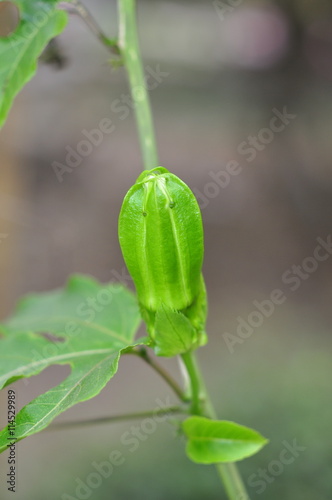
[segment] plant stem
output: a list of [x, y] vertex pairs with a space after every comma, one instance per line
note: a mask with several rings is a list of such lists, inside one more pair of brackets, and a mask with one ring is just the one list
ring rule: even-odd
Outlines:
[[[151, 169], [158, 166], [158, 157], [149, 99], [146, 87], [138, 41], [136, 23], [135, 0], [118, 0], [120, 29], [119, 36], [119, 46], [124, 63], [128, 73], [129, 80], [132, 97], [135, 104], [135, 111], [143, 160], [145, 169]], [[193, 352], [181, 355], [187, 370], [191, 384], [192, 402], [191, 413], [215, 419], [215, 412], [208, 396], [205, 385]], [[217, 470], [223, 482], [230, 500], [250, 500], [234, 463], [217, 464]], [[171, 378], [167, 372], [149, 357], [146, 349], [136, 352], [153, 368], [162, 376], [182, 401], [188, 401], [186, 396], [175, 380]]]
[[142, 412], [137, 412], [133, 413], [116, 415], [112, 416], [93, 419], [87, 420], [67, 422], [62, 422], [51, 425], [48, 429], [53, 430], [75, 427], [80, 426], [105, 424], [138, 419], [163, 415], [179, 413], [186, 413], [186, 409], [184, 407], [176, 406], [172, 406], [167, 408], [158, 408], [154, 410], [150, 410]]
[[[194, 415], [204, 416], [212, 419], [216, 419], [216, 413], [211, 401], [205, 385], [203, 377], [198, 365], [194, 351], [190, 351], [181, 355], [181, 357], [186, 368], [191, 384], [191, 398], [192, 402], [191, 413]], [[215, 465], [230, 500], [250, 500], [235, 463], [220, 463]]]
[[119, 55], [119, 49], [117, 45], [117, 40], [109, 39], [104, 33], [94, 18], [85, 6], [78, 0], [69, 0], [66, 2], [60, 2], [60, 8], [62, 4], [68, 11], [79, 15], [91, 31], [97, 38], [112, 54]]
[[184, 402], [188, 402], [188, 399], [179, 385], [176, 381], [165, 369], [149, 356], [148, 352], [145, 348], [141, 348], [138, 350], [134, 350], [130, 352], [137, 355], [141, 357], [144, 361], [160, 375], [173, 390], [180, 400]]
[[202, 397], [203, 395], [201, 391], [202, 389], [202, 383], [195, 358], [190, 351], [189, 352], [182, 354], [181, 357], [187, 370], [189, 377], [191, 388], [191, 415], [202, 415]]
[[235, 463], [226, 463], [222, 464], [220, 463], [216, 465], [217, 471], [224, 485], [226, 491], [230, 499], [235, 500], [250, 500], [237, 467]]
[[125, 66], [128, 74], [132, 98], [135, 104], [135, 111], [140, 143], [143, 159], [144, 169], [151, 169], [158, 166], [158, 158], [150, 104], [149, 98], [147, 90], [139, 47], [137, 34], [135, 0], [118, 0], [119, 12], [119, 46], [123, 60]]

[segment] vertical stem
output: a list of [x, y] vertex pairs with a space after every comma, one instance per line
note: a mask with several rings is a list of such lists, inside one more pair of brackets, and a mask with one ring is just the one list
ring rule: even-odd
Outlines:
[[198, 369], [195, 358], [190, 351], [181, 355], [181, 357], [187, 370], [189, 376], [191, 388], [191, 415], [202, 415], [202, 393], [201, 382]]
[[[192, 414], [197, 415], [204, 416], [212, 419], [216, 419], [216, 413], [205, 386], [204, 380], [198, 365], [194, 351], [190, 351], [181, 355], [181, 357], [188, 373], [189, 378], [191, 382]], [[235, 463], [220, 463], [215, 466], [224, 486], [230, 500], [250, 500]]]
[[[136, 23], [135, 0], [118, 0], [120, 29], [119, 36], [119, 46], [128, 74], [132, 97], [135, 104], [135, 112], [144, 164], [145, 169], [150, 169], [158, 166], [158, 158], [149, 99], [145, 83], [144, 74], [138, 41]], [[181, 355], [191, 381], [192, 401], [191, 414], [200, 415], [215, 418], [215, 412], [208, 396], [195, 356], [192, 351]], [[234, 463], [217, 464], [217, 470], [223, 482], [230, 500], [250, 500]]]
[[158, 166], [158, 158], [151, 111], [149, 98], [146, 86], [144, 74], [137, 36], [135, 0], [118, 0], [119, 16], [119, 46], [128, 75], [132, 97], [135, 104], [135, 111], [140, 143], [143, 159], [145, 169], [151, 169]]
[[235, 463], [226, 463], [222, 464], [220, 463], [216, 465], [217, 471], [224, 485], [226, 491], [228, 495], [231, 500], [250, 500], [237, 467]]

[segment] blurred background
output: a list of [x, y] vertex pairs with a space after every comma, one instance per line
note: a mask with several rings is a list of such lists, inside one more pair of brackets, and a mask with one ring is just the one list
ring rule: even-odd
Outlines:
[[[330, 0], [220, 1], [193, 0], [177, 1], [138, 0], [138, 15], [141, 46], [149, 82], [161, 164], [179, 176], [193, 189], [201, 205], [205, 228], [206, 248], [204, 270], [209, 297], [208, 345], [198, 354], [220, 417], [254, 427], [270, 439], [270, 443], [257, 455], [238, 464], [252, 499], [332, 500], [331, 395], [331, 344], [332, 257], [319, 262], [312, 257], [320, 239], [328, 243], [332, 230], [332, 8]], [[72, 16], [64, 33], [58, 38], [56, 50], [62, 55], [52, 64], [40, 63], [37, 75], [20, 94], [0, 135], [0, 226], [1, 318], [10, 313], [21, 294], [63, 286], [71, 273], [88, 273], [104, 282], [125, 279], [126, 274], [117, 239], [117, 220], [122, 198], [142, 169], [137, 133], [124, 69], [110, 69], [109, 55], [78, 17]], [[184, 455], [184, 443], [176, 437], [171, 422], [158, 424], [154, 432], [145, 435], [134, 452], [120, 440], [139, 422], [40, 433], [18, 444], [18, 489], [15, 499], [49, 500], [78, 498], [105, 499], [226, 499], [213, 467], [191, 465]], [[139, 361], [123, 358], [117, 375], [98, 397], [67, 412], [59, 421], [89, 418], [157, 407], [157, 400], [176, 402], [166, 385]], [[19, 407], [65, 378], [70, 368], [54, 366], [27, 383], [15, 383]], [[59, 176], [59, 164], [66, 165], [66, 156], [105, 118], [112, 120], [115, 129]], [[117, 34], [116, 1], [84, 0], [109, 37]], [[94, 462], [104, 462], [113, 450], [121, 451], [125, 461], [98, 485], [93, 484]], [[284, 299], [271, 314], [258, 317], [258, 305], [269, 299], [274, 289], [281, 289]], [[11, 498], [4, 485], [7, 455], [0, 456], [1, 498]], [[175, 361], [163, 361], [178, 377], [180, 369]], [[5, 399], [2, 395], [0, 418], [5, 425]], [[239, 336], [238, 327], [245, 322], [246, 338]], [[287, 456], [295, 459], [282, 462], [283, 451], [291, 448]]]

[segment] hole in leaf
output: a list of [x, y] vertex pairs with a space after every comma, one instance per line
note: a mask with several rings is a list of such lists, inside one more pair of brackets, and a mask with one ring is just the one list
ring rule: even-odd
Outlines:
[[55, 343], [60, 342], [65, 342], [66, 339], [62, 337], [59, 337], [50, 333], [44, 332], [38, 334], [40, 334], [40, 335], [51, 342]]
[[0, 2], [0, 37], [5, 38], [12, 34], [17, 28], [20, 21], [20, 15], [18, 7], [13, 3], [8, 1]]

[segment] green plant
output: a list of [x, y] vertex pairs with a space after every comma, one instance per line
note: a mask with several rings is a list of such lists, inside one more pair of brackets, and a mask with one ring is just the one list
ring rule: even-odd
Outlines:
[[[180, 399], [181, 406], [165, 409], [182, 417], [178, 422], [180, 432], [187, 437], [187, 455], [193, 462], [216, 465], [230, 500], [244, 500], [249, 498], [236, 467], [235, 462], [252, 455], [268, 442], [257, 432], [237, 424], [217, 419], [197, 363], [195, 350], [206, 343], [205, 325], [207, 306], [205, 286], [201, 271], [203, 256], [203, 231], [200, 211], [193, 193], [180, 179], [159, 165], [149, 102], [138, 44], [134, 0], [119, 0], [120, 38], [113, 40], [106, 37], [80, 2], [73, 0], [67, 4], [79, 13], [111, 52], [114, 60], [126, 68], [133, 97], [145, 171], [139, 177], [124, 199], [119, 220], [119, 237], [124, 259], [136, 285], [137, 297], [122, 285], [102, 285], [90, 278], [79, 276], [71, 277], [64, 289], [27, 297], [20, 302], [14, 314], [0, 326], [3, 338], [0, 342], [1, 349], [0, 388], [6, 387], [19, 379], [34, 376], [53, 364], [71, 364], [71, 373], [65, 381], [28, 404], [17, 415], [14, 424], [14, 439], [18, 441], [46, 428], [55, 417], [77, 403], [95, 397], [116, 372], [121, 356], [131, 354], [149, 363], [166, 381]], [[16, 94], [34, 74], [38, 57], [49, 41], [63, 30], [67, 21], [67, 12], [59, 9], [57, 0], [21, 0], [16, 2], [20, 10], [21, 21], [14, 33], [0, 41], [1, 66], [0, 123], [4, 122]], [[189, 381], [188, 387], [182, 388], [150, 355], [151, 350], [160, 357], [180, 356]], [[0, 452], [6, 450], [13, 427], [13, 423], [0, 432]], [[142, 318], [146, 322], [148, 336], [134, 340]], [[134, 418], [143, 415], [135, 413], [121, 418]], [[52, 343], [45, 333], [52, 334]]]

